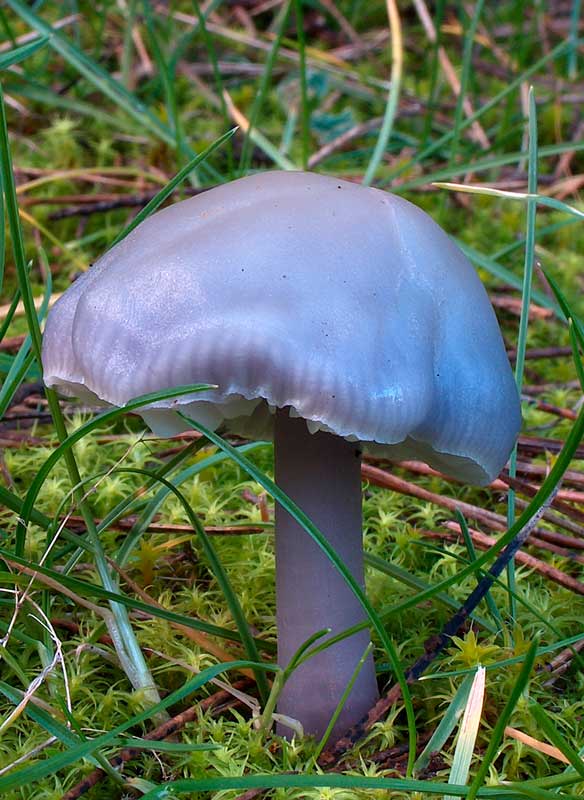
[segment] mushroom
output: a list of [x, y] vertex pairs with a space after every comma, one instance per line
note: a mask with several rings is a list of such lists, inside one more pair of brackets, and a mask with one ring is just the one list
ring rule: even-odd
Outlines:
[[[275, 481], [312, 518], [357, 580], [363, 586], [360, 462], [362, 451], [393, 459], [416, 458], [466, 483], [485, 484], [496, 476], [508, 457], [521, 422], [518, 396], [494, 312], [475, 270], [439, 226], [420, 209], [395, 195], [325, 176], [299, 172], [269, 172], [240, 179], [164, 209], [148, 218], [71, 286], [48, 315], [43, 348], [44, 382], [65, 392], [118, 406], [141, 394], [201, 382], [219, 388], [155, 404], [140, 413], [155, 433], [169, 436], [187, 428], [175, 409], [210, 428], [275, 439]], [[315, 632], [330, 627], [332, 636], [364, 621], [364, 612], [350, 588], [307, 533], [279, 506], [276, 511], [276, 559], [278, 663], [285, 667], [299, 647]], [[302, 663], [285, 684], [277, 711], [299, 720], [307, 733], [322, 735], [369, 642], [366, 628]], [[366, 714], [378, 696], [372, 657], [364, 663], [332, 732], [338, 735]]]

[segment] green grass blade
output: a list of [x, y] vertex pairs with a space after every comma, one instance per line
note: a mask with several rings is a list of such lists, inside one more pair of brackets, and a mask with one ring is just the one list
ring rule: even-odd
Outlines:
[[[162, 82], [167, 116], [171, 123], [171, 130], [174, 136], [177, 151], [181, 151], [184, 146], [184, 139], [181, 128], [175, 89], [176, 75], [173, 66], [169, 65], [164, 55], [156, 29], [155, 23], [152, 15], [151, 0], [143, 0], [142, 5], [147, 34], [157, 67], [157, 72]], [[196, 173], [196, 167], [193, 167], [195, 180], [195, 185], [199, 185]]]
[[[373, 554], [365, 553], [364, 557], [366, 565], [375, 569], [393, 578], [406, 586], [416, 589], [418, 591], [425, 591], [430, 589], [430, 584], [425, 580], [419, 577], [399, 566]], [[460, 607], [460, 602], [451, 597], [447, 593], [437, 592], [432, 598], [451, 609], [456, 610]], [[489, 621], [473, 613], [473, 619], [482, 627], [492, 633], [497, 633], [497, 628]], [[389, 612], [379, 612], [382, 619], [395, 615], [393, 610]]]
[[41, 344], [41, 335], [38, 323], [32, 290], [29, 280], [22, 232], [18, 210], [18, 206], [12, 164], [12, 158], [9, 143], [6, 114], [2, 88], [0, 84], [0, 170], [6, 205], [6, 209], [20, 291], [28, 325], [28, 329], [32, 339], [32, 348], [35, 356], [40, 364]]
[[27, 336], [20, 348], [16, 356], [12, 359], [12, 363], [4, 382], [0, 390], [0, 419], [4, 416], [15, 394], [34, 361], [34, 354], [30, 351], [31, 343], [30, 336]]
[[568, 75], [571, 80], [576, 80], [578, 69], [578, 34], [581, 10], [581, 0], [572, 0], [572, 5], [570, 17], [570, 29], [569, 33], [570, 49], [568, 55]]
[[[156, 485], [156, 476], [166, 476], [171, 473], [176, 468], [188, 457], [195, 454], [203, 446], [202, 442], [193, 442], [182, 451], [177, 454], [157, 470], [141, 489], [140, 497], [128, 496], [124, 498], [118, 503], [114, 507], [103, 519], [98, 527], [98, 532], [105, 530], [111, 526], [116, 521], [131, 512], [137, 513], [146, 508], [148, 501], [141, 496], [142, 492], [145, 494]], [[129, 537], [135, 534], [136, 527], [130, 532]], [[118, 557], [123, 550], [123, 544]]]
[[[223, 120], [223, 127], [229, 130], [230, 122], [228, 110], [225, 100], [224, 87], [224, 83], [219, 66], [217, 54], [212, 37], [207, 28], [206, 21], [206, 16], [210, 13], [211, 9], [207, 4], [207, 10], [205, 15], [201, 9], [198, 0], [193, 0], [192, 5], [198, 20], [198, 27], [201, 33], [205, 46], [209, 60], [212, 66], [216, 92], [220, 107]], [[227, 160], [228, 174], [230, 179], [235, 178], [234, 169], [234, 157], [233, 140], [230, 138], [227, 150]], [[172, 57], [171, 63], [176, 63], [179, 53]], [[196, 33], [197, 28], [193, 25], [193, 31], [186, 35], [190, 38], [191, 33]]]
[[[75, 746], [81, 743], [80, 737], [72, 731], [66, 726], [56, 720], [43, 708], [31, 702], [26, 705], [25, 713], [51, 735], [56, 737], [64, 746]], [[4, 681], [0, 681], [0, 691], [13, 705], [18, 705], [24, 697], [24, 692], [15, 689]], [[100, 766], [94, 756], [90, 754], [87, 758], [96, 766]]]
[[[533, 188], [525, 192], [505, 190], [492, 187], [452, 182], [438, 181], [433, 182], [434, 187], [447, 189], [470, 194], [475, 194], [513, 200], [528, 203], [533, 202], [538, 205], [569, 214], [580, 220], [584, 220], [584, 211], [570, 205], [559, 199], [537, 193], [537, 177]], [[532, 151], [528, 151], [530, 158]], [[528, 188], [530, 183], [528, 174]], [[535, 106], [534, 110], [530, 113], [535, 113]], [[537, 163], [535, 169], [537, 173]]]
[[[465, 517], [459, 509], [455, 509], [455, 514], [461, 530], [470, 561], [476, 561], [477, 555], [472, 538], [469, 531]], [[485, 601], [491, 615], [496, 622], [498, 631], [503, 631], [503, 621], [501, 615], [489, 589], [485, 596]]]
[[[573, 636], [563, 639], [557, 641], [552, 644], [538, 647], [536, 655], [536, 658], [546, 655], [571, 647], [584, 639], [584, 631]], [[463, 677], [472, 673], [475, 667], [471, 667], [466, 669], [442, 671], [438, 673], [431, 673], [424, 676], [421, 680], [427, 681], [437, 679]], [[524, 659], [524, 655], [519, 655], [484, 665], [487, 671], [499, 669], [504, 669], [522, 663]]]
[[[8, 310], [5, 317], [0, 324], [0, 342], [3, 340], [9, 328], [21, 298], [20, 290], [17, 286]], [[0, 226], [0, 242], [5, 245], [5, 239], [3, 238], [5, 235], [4, 226]], [[0, 210], [3, 210], [3, 194], [0, 190]], [[4, 265], [4, 258], [2, 258], [2, 268]]]
[[472, 64], [472, 53], [475, 42], [475, 38], [484, 3], [484, 0], [478, 0], [475, 6], [472, 18], [469, 26], [465, 33], [463, 51], [462, 65], [460, 77], [460, 87], [457, 98], [452, 136], [450, 144], [450, 155], [449, 160], [450, 164], [456, 163], [463, 119], [464, 103], [466, 96]]
[[29, 7], [19, 0], [6, 0], [7, 5], [24, 21], [34, 29], [48, 39], [50, 46], [57, 52], [95, 87], [133, 118], [141, 127], [154, 133], [169, 144], [174, 145], [174, 138], [171, 132], [160, 123], [132, 93], [128, 91], [107, 72], [50, 25], [32, 11]]
[[580, 776], [584, 779], [584, 762], [577, 750], [570, 745], [559, 731], [541, 705], [532, 701], [529, 706], [529, 710], [536, 721], [539, 727], [552, 744], [558, 748], [567, 759]]
[[288, 0], [284, 12], [281, 16], [281, 20], [272, 45], [268, 54], [262, 75], [259, 82], [249, 117], [249, 126], [245, 134], [240, 160], [239, 171], [241, 175], [245, 175], [249, 170], [251, 162], [251, 134], [257, 127], [260, 112], [268, 91], [273, 71], [294, 0]]
[[44, 36], [20, 47], [13, 49], [6, 53], [0, 55], [0, 70], [4, 70], [23, 61], [45, 46], [49, 41], [49, 36]]
[[582, 390], [584, 391], [584, 367], [579, 348], [580, 343], [577, 336], [575, 326], [571, 318], [569, 321], [569, 331], [572, 350], [572, 355], [578, 378]]
[[136, 738], [119, 738], [112, 743], [117, 747], [136, 749], [173, 754], [214, 751], [222, 749], [222, 746], [214, 743], [181, 743], [163, 740], [155, 740]]
[[[61, 572], [38, 564], [32, 561], [16, 556], [5, 548], [0, 548], [0, 554], [4, 559], [31, 571], [47, 577], [54, 586], [58, 585], [86, 599], [96, 599], [119, 604], [130, 609], [143, 612], [150, 616], [161, 619], [234, 642], [240, 642], [239, 634], [235, 631], [173, 612], [127, 596], [118, 591], [110, 591], [94, 583], [71, 577], [67, 575], [63, 576]], [[19, 577], [9, 572], [0, 572], [0, 583], [13, 584]], [[268, 643], [261, 642], [261, 647], [268, 652], [276, 649]], [[22, 584], [26, 586], [31, 578], [23, 576]]]
[[[62, 745], [69, 747], [77, 746], [87, 741], [86, 737], [79, 736], [66, 726], [59, 722], [44, 709], [33, 702], [28, 702], [25, 708], [25, 712], [28, 717], [39, 725], [51, 735], [57, 738]], [[106, 757], [99, 753], [90, 753], [86, 757], [90, 763], [106, 772], [112, 779], [118, 783], [122, 782], [120, 776], [109, 763]], [[18, 705], [24, 697], [24, 692], [16, 690], [7, 683], [0, 681], [0, 690], [14, 705]]]
[[[523, 281], [513, 273], [498, 262], [473, 248], [455, 237], [451, 237], [470, 260], [478, 266], [486, 270], [495, 277], [521, 291]], [[543, 307], [554, 311], [556, 315], [561, 316], [557, 305], [544, 293], [538, 290], [533, 290], [531, 294], [534, 301], [535, 301]]]
[[391, 84], [381, 129], [372, 155], [363, 179], [363, 185], [371, 185], [390, 140], [399, 103], [402, 77], [403, 57], [403, 47], [400, 17], [396, 0], [389, 0], [387, 4], [390, 20], [392, 64], [391, 69]]
[[182, 418], [223, 451], [229, 454], [232, 460], [264, 488], [295, 520], [316, 543], [341, 575], [361, 605], [377, 634], [389, 658], [394, 675], [400, 686], [408, 720], [409, 746], [408, 774], [411, 774], [415, 757], [416, 730], [415, 725], [415, 718], [410, 691], [394, 645], [374, 609], [360, 586], [325, 537], [304, 512], [269, 478], [235, 448], [215, 433], [180, 412]]
[[294, 0], [294, 4], [296, 20], [296, 25], [300, 63], [299, 62], [300, 85], [301, 119], [301, 137], [302, 169], [307, 170], [309, 154], [310, 122], [310, 111], [308, 95], [306, 65], [306, 46], [304, 30], [303, 0]]
[[[104, 587], [114, 593], [116, 585], [105, 556], [94, 521], [94, 516], [80, 488], [81, 480], [71, 445], [75, 435], [68, 437], [56, 394], [53, 390], [47, 388], [45, 393], [48, 401], [57, 435], [61, 443], [45, 463], [37, 475], [31, 486], [23, 505], [23, 516], [19, 518], [16, 530], [16, 554], [23, 554], [28, 521], [35, 500], [50, 469], [47, 462], [52, 466], [54, 456], [64, 457], [74, 491], [76, 501], [83, 517], [94, 552], [95, 562], [100, 579]], [[157, 705], [159, 698], [158, 691], [134, 632], [124, 605], [114, 601], [110, 603], [113, 619], [109, 627], [109, 631], [116, 645], [116, 651], [125, 672], [135, 689], [142, 691], [146, 702], [151, 705]], [[40, 334], [37, 318], [33, 315], [33, 330]], [[82, 435], [89, 429], [82, 425]], [[41, 364], [40, 351], [37, 359]]]
[[441, 751], [456, 727], [466, 705], [476, 672], [474, 667], [464, 678], [435, 731], [417, 759], [414, 766], [414, 774], [423, 772], [429, 764], [432, 754]]
[[[569, 47], [569, 42], [564, 40], [554, 48], [539, 59], [534, 62], [519, 75], [511, 81], [506, 84], [505, 88], [496, 94], [472, 114], [461, 121], [458, 130], [458, 135], [482, 116], [489, 111], [500, 106], [501, 102], [511, 93], [517, 89], [529, 78], [551, 62], [564, 55]], [[389, 173], [388, 177], [382, 182], [386, 186], [402, 174], [449, 144], [454, 136], [454, 130], [449, 130], [433, 143], [416, 154], [411, 160], [401, 164]], [[584, 39], [578, 39], [577, 46], [584, 44]], [[466, 168], [460, 168], [460, 172], [471, 171]], [[413, 185], [409, 181], [407, 185]]]
[[[483, 666], [478, 666], [469, 692], [468, 699], [460, 726], [459, 732], [449, 778], [449, 782], [460, 785], [466, 785], [479, 729], [485, 693], [485, 670]], [[444, 800], [452, 800], [452, 795], [446, 795]]]
[[[578, 223], [579, 219], [569, 219], [538, 227], [535, 232], [537, 238], [542, 238], [545, 236], [551, 235], [564, 228]], [[519, 237], [518, 239], [501, 248], [491, 255], [494, 260], [498, 260], [520, 249], [524, 249], [525, 245], [525, 237]]]
[[584, 407], [583, 405], [568, 435], [562, 448], [548, 474], [537, 492], [507, 532], [501, 535], [496, 543], [477, 558], [475, 562], [459, 570], [457, 574], [444, 579], [430, 589], [420, 592], [416, 597], [416, 602], [420, 603], [433, 596], [436, 592], [445, 590], [483, 567], [496, 557], [500, 551], [513, 541], [552, 494], [571, 462], [584, 434]]
[[434, 7], [433, 20], [436, 35], [432, 43], [432, 55], [429, 69], [430, 83], [427, 95], [426, 107], [426, 111], [424, 119], [423, 132], [421, 139], [421, 146], [422, 150], [427, 148], [434, 121], [435, 111], [437, 105], [441, 83], [440, 78], [440, 72], [439, 51], [442, 45], [443, 34], [442, 27], [444, 19], [446, 0], [437, 0]]
[[134, 218], [126, 228], [118, 234], [118, 235], [111, 244], [111, 248], [121, 241], [143, 221], [158, 209], [163, 202], [170, 196], [177, 186], [181, 184], [197, 166], [205, 161], [207, 157], [225, 142], [231, 138], [238, 129], [235, 127], [224, 134], [217, 139], [202, 152], [193, 158], [160, 190]]
[[581, 348], [584, 348], [584, 325], [575, 313], [554, 277], [548, 272], [544, 271], [545, 276], [558, 302], [560, 308], [566, 319], [572, 323], [573, 327], [574, 333], [577, 338]]
[[[530, 306], [535, 255], [536, 200], [530, 199], [527, 204], [526, 235], [521, 307], [519, 329], [516, 350], [515, 377], [518, 393], [522, 390]], [[537, 194], [538, 168], [538, 155], [537, 120], [534, 90], [531, 86], [529, 94], [529, 111], [528, 122], [529, 144], [528, 177], [528, 191], [530, 195]], [[515, 518], [515, 493], [510, 486], [508, 493], [507, 521], [510, 526]], [[516, 589], [515, 570], [515, 561], [513, 558], [506, 569], [510, 591]], [[509, 459], [509, 473], [511, 478], [516, 477], [517, 455], [517, 446], [516, 444]], [[516, 619], [516, 606], [513, 595], [509, 593], [509, 607], [511, 619]]]
[[[516, 603], [525, 609], [547, 630], [556, 637], [561, 638], [561, 631], [549, 618], [545, 613], [538, 610], [528, 599], [524, 598], [522, 592], [514, 592]], [[401, 615], [407, 610], [417, 605], [418, 599], [418, 593], [412, 597], [390, 606], [383, 606], [378, 612], [382, 621], [386, 622]], [[430, 589], [426, 586], [420, 585], [418, 592], [423, 592], [425, 597], [433, 599], [444, 596], [449, 597], [438, 590], [442, 585], [441, 583], [436, 585], [435, 589]], [[472, 618], [486, 629], [496, 633], [496, 629], [485, 620], [473, 613]], [[469, 565], [467, 560], [455, 554], [450, 554], [462, 564], [467, 564], [466, 570], [472, 566], [474, 562]], [[500, 578], [495, 578], [492, 583], [510, 591]], [[575, 653], [575, 661], [584, 669], [584, 660]], [[481, 578], [489, 573], [482, 569], [475, 571], [475, 575], [480, 573]], [[460, 608], [460, 601], [452, 605], [457, 612]], [[442, 550], [436, 548], [436, 554], [440, 557], [444, 555]], [[463, 671], [456, 674], [467, 674]], [[494, 578], [491, 573], [491, 580]], [[477, 561], [479, 556], [475, 556]], [[357, 633], [357, 628], [353, 631]]]
[[[128, 412], [136, 411], [143, 407], [155, 402], [207, 390], [216, 387], [209, 385], [195, 384], [147, 394], [134, 399], [121, 408], [110, 409], [86, 422], [61, 441], [59, 445], [48, 457], [40, 468], [26, 495], [22, 508], [17, 530], [17, 552], [23, 551], [27, 525], [38, 494], [46, 478], [55, 464], [70, 451], [73, 445], [101, 425], [110, 423]], [[76, 483], [80, 483], [79, 477]]]
[[[27, 374], [35, 359], [35, 354], [31, 351], [32, 341], [30, 333], [25, 339], [14, 359], [4, 382], [0, 390], [0, 419], [4, 416], [16, 391]], [[43, 252], [40, 253], [45, 267], [47, 278], [43, 300], [37, 315], [39, 322], [46, 316], [52, 292], [52, 280], [50, 271]], [[14, 300], [10, 307], [8, 317], [15, 312]], [[20, 291], [16, 291], [16, 296], [20, 296]]]
[[[529, 154], [523, 151], [516, 151], [463, 162], [454, 166], [441, 168], [431, 172], [396, 185], [393, 190], [399, 194], [421, 186], [425, 186], [442, 181], [447, 181], [454, 177], [468, 172], [477, 173], [499, 168], [505, 166], [517, 164]], [[539, 151], [539, 157], [544, 158], [556, 156], [569, 151], [584, 151], [584, 141], [580, 140], [572, 143], [568, 143], [540, 146]], [[383, 186], [387, 185], [387, 181], [383, 181]]]
[[[170, 65], [175, 69], [181, 59], [186, 58], [186, 51], [191, 42], [203, 24], [206, 29], [206, 21], [220, 6], [223, 0], [210, 0], [204, 4], [204, 9], [201, 9], [198, 0], [192, 0], [192, 4], [197, 20], [191, 21], [189, 30], [180, 37], [174, 48], [169, 60]], [[227, 121], [225, 127], [229, 126]]]
[[126, 23], [123, 36], [122, 52], [120, 60], [121, 82], [122, 86], [128, 90], [130, 89], [133, 43], [132, 37], [136, 20], [137, 6], [137, 0], [130, 0], [126, 7]]
[[495, 757], [506, 727], [516, 706], [528, 683], [535, 661], [538, 644], [537, 638], [531, 645], [526, 655], [520, 672], [503, 710], [499, 716], [490, 737], [489, 743], [480, 763], [477, 773], [474, 778], [467, 796], [467, 800], [474, 800], [488, 773], [491, 765]]
[[[460, 797], [466, 797], [469, 791], [468, 787], [451, 785], [441, 782], [398, 778], [345, 775], [329, 772], [325, 774], [251, 774], [235, 777], [225, 777], [185, 779], [170, 781], [143, 796], [142, 800], [161, 800], [187, 794], [190, 798], [196, 792], [250, 791], [254, 789], [317, 789], [346, 790], [342, 796], [348, 797], [350, 791], [379, 791], [401, 795], [414, 792], [424, 799], [428, 795], [442, 795], [446, 793]], [[517, 786], [502, 792], [500, 787], [491, 787], [480, 791], [479, 797], [494, 800], [525, 800], [526, 794]], [[547, 793], [546, 800], [558, 797]]]
[[[260, 657], [257, 648], [242, 610], [225, 571], [210, 540], [186, 499], [173, 482], [167, 480], [161, 476], [153, 476], [150, 471], [136, 468], [119, 468], [113, 471], [109, 469], [104, 472], [86, 478], [80, 483], [81, 488], [95, 483], [97, 479], [105, 474], [126, 473], [143, 475], [163, 484], [164, 492], [157, 503], [156, 508], [170, 493], [174, 494], [183, 507], [194, 530], [200, 539], [206, 558], [224, 596], [238, 629], [240, 638], [247, 652], [248, 657], [253, 661], [260, 662]], [[262, 701], [266, 701], [269, 691], [265, 676], [262, 672], [257, 672], [256, 677]], [[206, 459], [185, 472], [184, 479], [208, 467], [210, 459]], [[228, 457], [222, 454], [222, 459], [214, 458], [213, 463]], [[66, 497], [63, 502], [69, 502]], [[57, 518], [61, 515], [58, 511]]]
[[[64, 753], [48, 758], [37, 764], [21, 769], [0, 777], [0, 791], [23, 787], [68, 767], [100, 748], [107, 746], [128, 730], [175, 704], [180, 702], [221, 673], [234, 669], [257, 667], [253, 662], [241, 660], [212, 666], [202, 671], [199, 675], [185, 683], [182, 687], [174, 691], [152, 708], [131, 717], [123, 723], [110, 731], [85, 742], [70, 748]], [[265, 666], [266, 671], [271, 669]]]
[[[207, 560], [220, 588], [235, 622], [249, 662], [260, 662], [259, 652], [238, 599], [232, 587], [226, 572], [209, 537], [206, 533], [198, 518], [182, 493], [172, 482], [160, 476], [157, 480], [170, 492], [176, 497], [181, 504], [193, 529], [197, 534]], [[265, 674], [261, 671], [256, 670], [255, 675], [261, 700], [266, 703], [269, 693], [269, 689]], [[150, 477], [151, 473], [147, 470], [135, 468], [118, 468], [115, 472], [139, 474]]]
[[[170, 489], [164, 486], [158, 490], [153, 498], [145, 505], [136, 522], [126, 536], [118, 552], [116, 560], [119, 566], [123, 567], [136, 545], [170, 493]], [[205, 470], [213, 467], [223, 462], [229, 458], [227, 454], [220, 452], [207, 457], [184, 469], [169, 481], [173, 486], [178, 487], [184, 482], [193, 478]], [[238, 446], [240, 452], [247, 454], [261, 447], [265, 447], [267, 443], [259, 442], [255, 442]], [[156, 484], [158, 476], [162, 477], [161, 472], [156, 472], [152, 476], [146, 487], [150, 488]], [[108, 514], [108, 521], [104, 520], [102, 524], [105, 530], [114, 519]]]
[[75, 115], [84, 116], [92, 121], [99, 122], [111, 129], [115, 129], [129, 135], [135, 131], [136, 124], [133, 118], [109, 113], [88, 102], [62, 95], [48, 87], [43, 86], [28, 76], [8, 73], [5, 80], [5, 91], [16, 94], [34, 102], [50, 108], [54, 108], [63, 113], [70, 112]]
[[[23, 500], [12, 492], [4, 487], [0, 486], [0, 503], [10, 510], [20, 515], [22, 512]], [[48, 530], [53, 524], [53, 520], [34, 508], [31, 514], [30, 521], [44, 530]], [[69, 539], [89, 553], [93, 553], [92, 548], [85, 539], [70, 531], [66, 528], [62, 528], [61, 535]]]
[[555, 280], [549, 274], [545, 273], [546, 278], [556, 297], [560, 306], [568, 321], [573, 360], [580, 385], [584, 392], [584, 366], [580, 352], [580, 350], [584, 350], [584, 327], [581, 322], [575, 315], [570, 305]]
[[[32, 11], [20, 0], [6, 0], [6, 4], [23, 20], [43, 36], [49, 37], [48, 41], [51, 47], [57, 52], [91, 84], [101, 92], [138, 123], [140, 129], [149, 131], [154, 134], [161, 140], [172, 147], [176, 146], [176, 139], [172, 131], [157, 119], [135, 95], [127, 90], [106, 71], [59, 32]], [[216, 182], [220, 177], [215, 171], [203, 164], [205, 173]], [[185, 154], [190, 158], [194, 153], [188, 148]]]
[[365, 663], [373, 648], [373, 644], [369, 642], [357, 664], [330, 720], [325, 731], [320, 740], [312, 757], [312, 763], [315, 764], [323, 751], [330, 737], [336, 722], [344, 707], [356, 681]]

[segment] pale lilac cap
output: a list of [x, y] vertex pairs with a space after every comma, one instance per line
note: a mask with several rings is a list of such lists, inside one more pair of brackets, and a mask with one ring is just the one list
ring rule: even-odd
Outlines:
[[497, 475], [507, 459], [522, 421], [517, 391], [493, 308], [472, 265], [437, 224], [416, 206], [392, 194], [329, 177], [299, 172], [267, 172], [225, 184], [154, 214], [105, 255], [66, 291], [49, 314], [42, 347], [45, 382], [67, 394], [88, 397], [119, 406], [141, 394], [193, 383], [217, 384], [218, 389], [157, 404], [141, 413], [153, 431], [167, 436], [187, 427], [174, 411], [177, 407], [204, 424], [258, 438], [271, 437], [275, 407], [290, 407], [290, 413], [305, 418], [311, 430], [325, 430], [362, 444], [364, 450], [396, 459], [415, 458], [471, 483], [484, 484]]

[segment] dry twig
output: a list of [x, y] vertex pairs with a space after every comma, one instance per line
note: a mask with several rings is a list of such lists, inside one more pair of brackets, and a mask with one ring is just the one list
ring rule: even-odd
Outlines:
[[[212, 709], [215, 715], [228, 708], [238, 705], [240, 701], [232, 696], [229, 691], [221, 690], [168, 720], [143, 737], [150, 741], [161, 741], [173, 736], [191, 722], [195, 721], [201, 714]], [[91, 772], [75, 786], [63, 795], [62, 800], [77, 800], [106, 777], [104, 770], [98, 768]], [[111, 766], [118, 769], [131, 760], [140, 756], [144, 750], [130, 747], [124, 749], [116, 756], [108, 760]], [[249, 686], [251, 681], [243, 680], [234, 684], [234, 690], [246, 690]]]

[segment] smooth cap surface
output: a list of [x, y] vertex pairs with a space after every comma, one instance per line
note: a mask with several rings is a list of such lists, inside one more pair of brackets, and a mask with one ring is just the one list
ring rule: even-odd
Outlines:
[[395, 195], [328, 177], [298, 172], [268, 172], [226, 184], [153, 214], [72, 285], [50, 312], [44, 337], [43, 360], [46, 383], [72, 395], [89, 396], [117, 406], [148, 392], [195, 383], [217, 384], [219, 389], [162, 403], [142, 414], [155, 433], [170, 434], [187, 427], [171, 410], [177, 406], [204, 424], [258, 437], [270, 436], [274, 407], [291, 407], [291, 414], [304, 417], [312, 430], [323, 429], [362, 443], [365, 450], [395, 458], [418, 458], [449, 474], [474, 483], [487, 483], [504, 465], [521, 424], [517, 392], [495, 315], [476, 271], [445, 233], [420, 209]]

